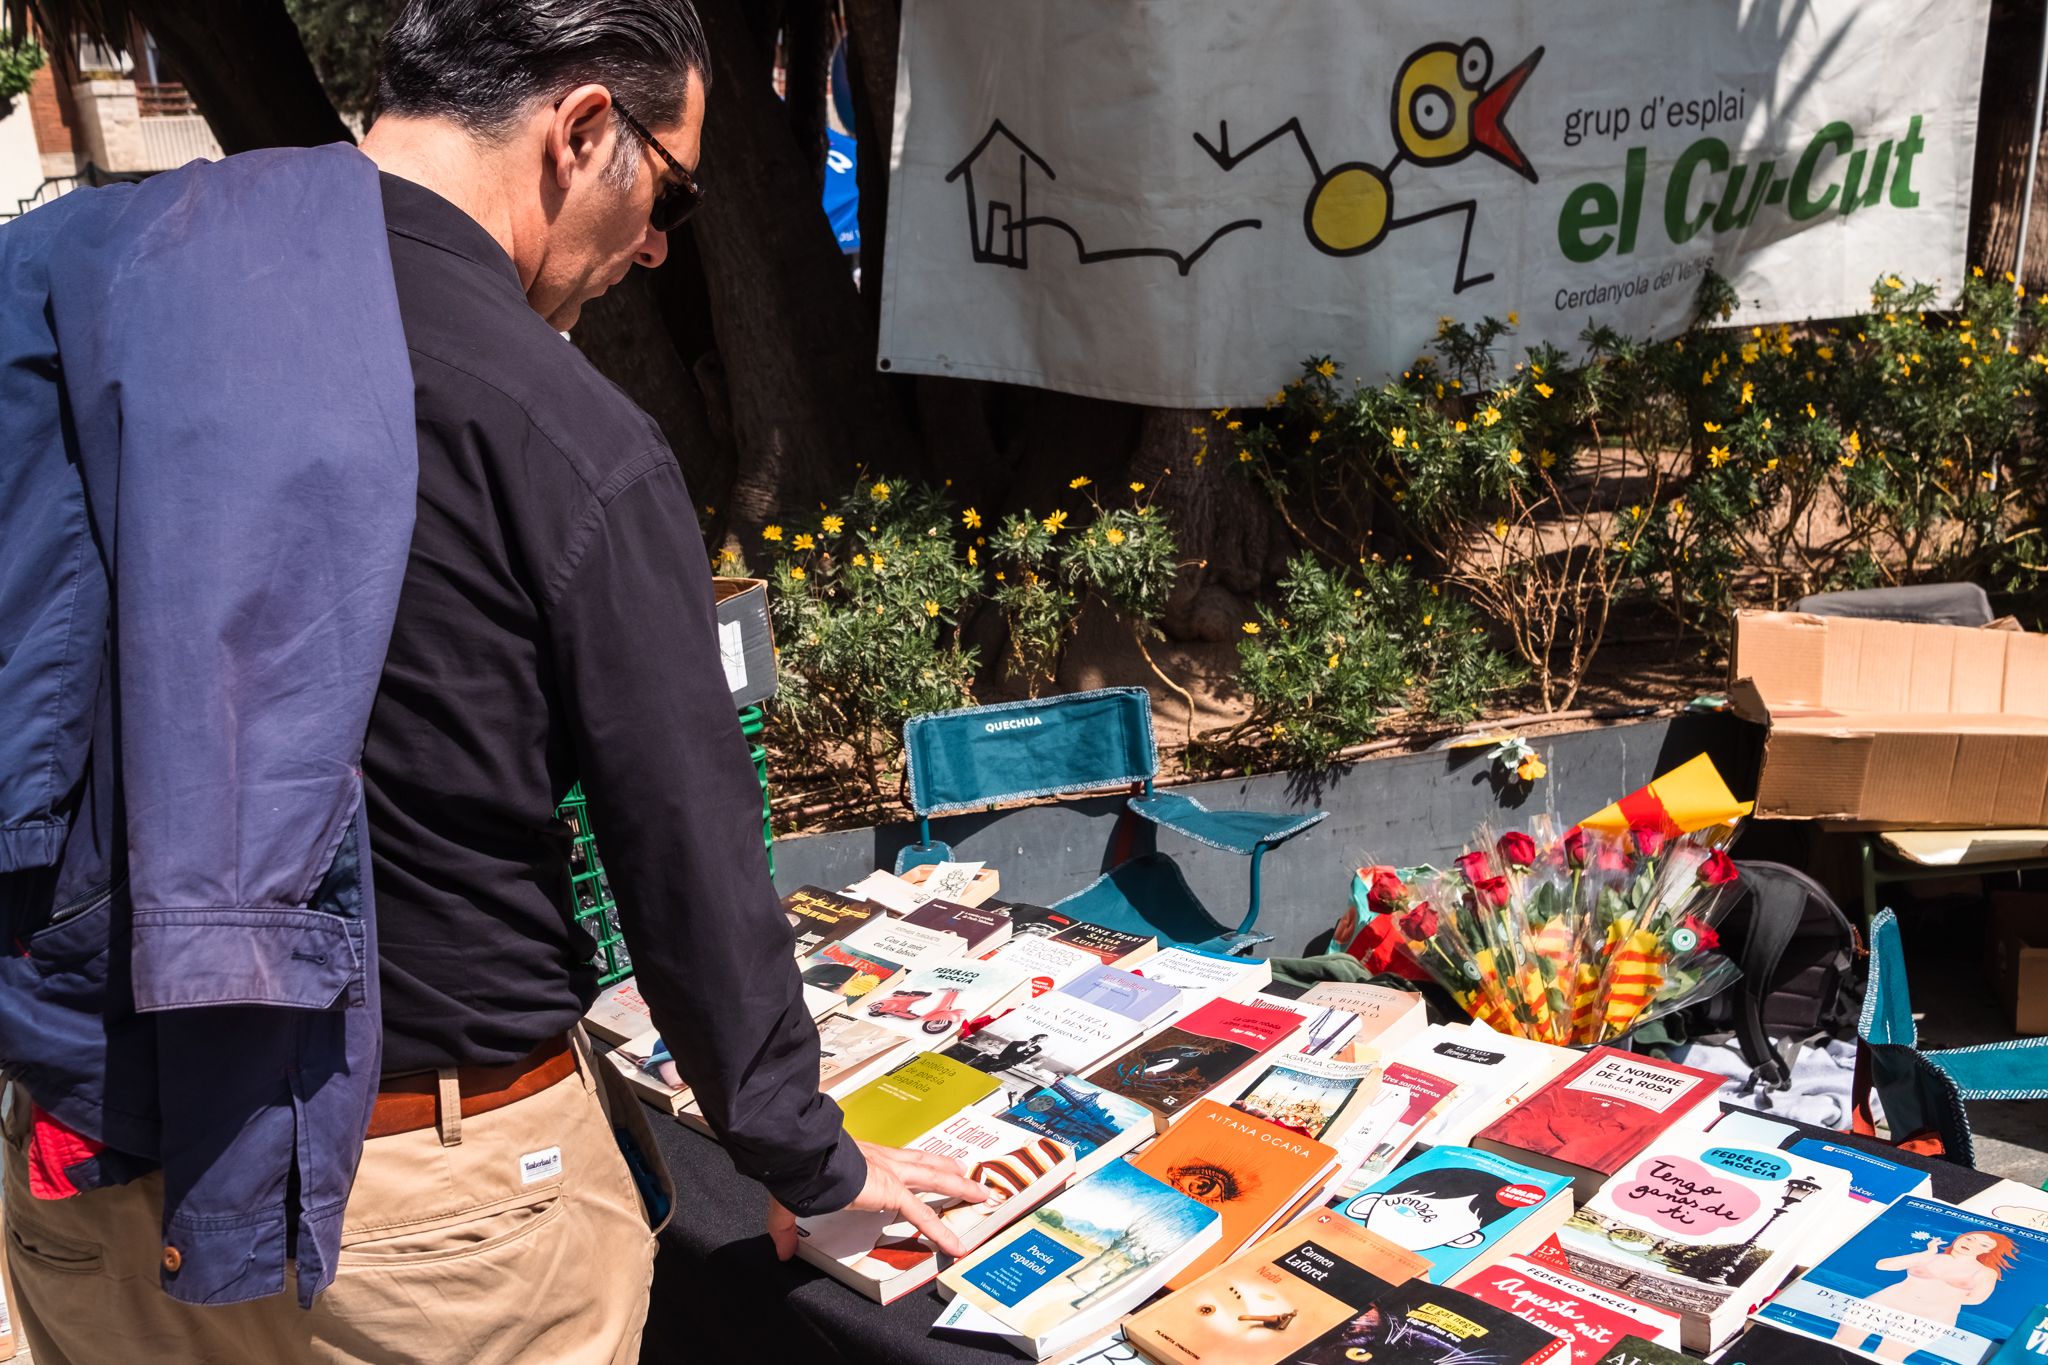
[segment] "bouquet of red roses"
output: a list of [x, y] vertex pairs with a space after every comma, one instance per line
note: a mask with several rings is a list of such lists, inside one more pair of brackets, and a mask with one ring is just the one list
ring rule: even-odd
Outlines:
[[1473, 847], [1449, 869], [1365, 869], [1370, 905], [1412, 961], [1445, 987], [1471, 1016], [1502, 1032], [1559, 1044], [1591, 1044], [1612, 1038], [1724, 988], [1739, 972], [1720, 952], [1715, 926], [1734, 899], [1737, 870], [1725, 850], [1747, 805], [1734, 801], [1704, 756], [1605, 811], [1559, 833], [1546, 819], [1530, 831], [1479, 831]]

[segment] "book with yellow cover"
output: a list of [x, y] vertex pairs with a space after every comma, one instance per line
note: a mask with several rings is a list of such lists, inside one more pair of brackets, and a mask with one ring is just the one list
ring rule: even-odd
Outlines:
[[1318, 1186], [1334, 1171], [1338, 1155], [1333, 1147], [1209, 1100], [1198, 1101], [1178, 1124], [1130, 1160], [1134, 1166], [1216, 1210], [1221, 1218], [1221, 1234], [1215, 1246], [1169, 1281], [1169, 1287], [1179, 1289], [1260, 1237], [1309, 1188]]
[[1391, 1287], [1427, 1273], [1428, 1261], [1362, 1229], [1332, 1211], [1325, 1210], [1269, 1234], [1244, 1251], [1128, 1319], [1124, 1332], [1130, 1343], [1158, 1365], [1283, 1365], [1301, 1348], [1371, 1306]]
[[920, 1052], [894, 1069], [852, 1091], [841, 1103], [845, 1131], [857, 1139], [893, 1147], [905, 1147], [997, 1089], [998, 1083], [994, 1077], [940, 1054]]

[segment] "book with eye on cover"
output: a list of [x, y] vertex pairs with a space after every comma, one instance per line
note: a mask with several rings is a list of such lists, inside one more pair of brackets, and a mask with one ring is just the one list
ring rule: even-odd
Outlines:
[[1335, 1166], [1338, 1154], [1328, 1145], [1282, 1129], [1206, 1099], [1191, 1106], [1184, 1119], [1131, 1159], [1131, 1164], [1218, 1211], [1222, 1229], [1216, 1244], [1167, 1283], [1177, 1290], [1261, 1237], [1305, 1190], [1321, 1185]]
[[1100, 1335], [1214, 1243], [1221, 1226], [1216, 1211], [1120, 1160], [1069, 1187], [939, 1275], [939, 1291], [946, 1298], [960, 1297], [995, 1321], [1000, 1336], [1032, 1358], [1040, 1360]]
[[1134, 1100], [1154, 1112], [1162, 1132], [1182, 1112], [1284, 1041], [1299, 1028], [1302, 1017], [1289, 1011], [1214, 999], [1163, 1030], [1138, 1043], [1088, 1075], [1091, 1084]]
[[1157, 1365], [1286, 1365], [1298, 1350], [1370, 1307], [1390, 1289], [1425, 1272], [1427, 1263], [1326, 1210], [1271, 1232], [1243, 1251], [1130, 1317], [1124, 1331], [1132, 1346]]

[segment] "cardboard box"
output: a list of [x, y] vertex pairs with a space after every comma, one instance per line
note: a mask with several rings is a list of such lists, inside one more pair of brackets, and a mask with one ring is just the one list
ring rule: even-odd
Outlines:
[[745, 707], [769, 698], [776, 689], [775, 655], [767, 607], [767, 583], [762, 579], [718, 577], [714, 579], [720, 655], [736, 707]]
[[1991, 931], [1987, 969], [2007, 1010], [2013, 1014], [2016, 1032], [2023, 1034], [2048, 1034], [2048, 894], [2002, 891], [1991, 896]]
[[1760, 611], [1736, 616], [1730, 697], [1736, 713], [1767, 727], [1755, 814], [1765, 818], [1819, 818], [1892, 827], [1953, 828], [2048, 826], [2048, 637], [2000, 627], [1968, 628]]

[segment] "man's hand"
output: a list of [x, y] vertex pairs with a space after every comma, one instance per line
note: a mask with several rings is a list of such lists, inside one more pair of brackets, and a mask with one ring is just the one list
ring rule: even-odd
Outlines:
[[[892, 1213], [915, 1226], [921, 1235], [943, 1253], [955, 1257], [963, 1254], [959, 1241], [943, 1223], [937, 1211], [920, 1197], [922, 1193], [934, 1193], [973, 1203], [995, 1203], [1003, 1197], [1000, 1193], [968, 1179], [960, 1161], [928, 1153], [858, 1142], [869, 1168], [863, 1191], [846, 1207], [856, 1210]], [[779, 1259], [788, 1260], [795, 1254], [798, 1241], [795, 1215], [771, 1197], [766, 1226]]]

